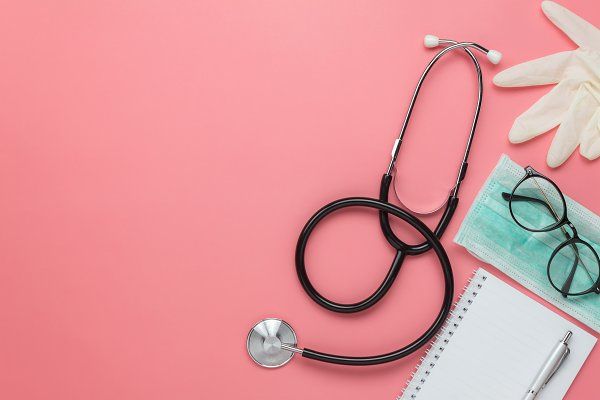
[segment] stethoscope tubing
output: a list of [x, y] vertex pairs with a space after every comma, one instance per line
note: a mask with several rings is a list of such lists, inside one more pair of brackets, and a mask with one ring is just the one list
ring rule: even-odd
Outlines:
[[[487, 53], [487, 49], [475, 43], [443, 40], [452, 44], [436, 54], [426, 67], [418, 82], [412, 97], [401, 131], [394, 145], [391, 162], [381, 181], [379, 199], [364, 197], [355, 197], [339, 199], [324, 206], [309, 219], [300, 233], [296, 248], [295, 258], [297, 275], [302, 286], [311, 299], [321, 306], [331, 311], [341, 313], [353, 313], [366, 310], [380, 301], [392, 286], [407, 255], [418, 255], [432, 249], [439, 260], [444, 278], [444, 294], [441, 307], [433, 322], [425, 332], [412, 342], [392, 352], [369, 356], [351, 356], [331, 354], [307, 348], [294, 350], [301, 353], [303, 357], [328, 363], [359, 366], [380, 364], [394, 361], [407, 356], [428, 343], [443, 325], [451, 309], [454, 291], [454, 280], [451, 265], [447, 254], [440, 241], [441, 237], [453, 216], [458, 204], [458, 193], [461, 182], [465, 176], [468, 164], [468, 158], [480, 110], [483, 90], [481, 69], [477, 59], [468, 48], [472, 48]], [[417, 98], [424, 80], [435, 63], [444, 55], [457, 48], [463, 48], [473, 62], [477, 73], [478, 87], [478, 97], [473, 119], [462, 162], [457, 175], [456, 183], [449, 197], [443, 214], [434, 231], [430, 229], [419, 219], [410, 213], [388, 202], [389, 191], [397, 156]], [[395, 248], [396, 253], [387, 274], [377, 289], [365, 299], [354, 303], [339, 303], [326, 298], [313, 286], [306, 271], [305, 256], [306, 248], [311, 234], [318, 224], [331, 213], [349, 207], [364, 207], [378, 210], [382, 232], [391, 246]], [[405, 243], [396, 236], [390, 225], [389, 215], [395, 216], [415, 229], [425, 240], [421, 243], [414, 245]]]
[[332, 213], [341, 209], [351, 207], [363, 207], [372, 208], [392, 215], [404, 221], [416, 229], [425, 239], [436, 254], [440, 262], [444, 277], [444, 296], [439, 313], [429, 328], [415, 340], [407, 345], [392, 352], [370, 356], [350, 356], [330, 354], [306, 348], [302, 349], [302, 356], [307, 358], [330, 363], [348, 365], [359, 366], [380, 364], [394, 361], [409, 355], [423, 346], [432, 338], [443, 324], [451, 309], [454, 290], [454, 281], [450, 261], [441, 243], [434, 233], [420, 220], [406, 211], [392, 204], [375, 199], [364, 197], [354, 197], [337, 200], [324, 206], [309, 219], [300, 234], [297, 245], [295, 254], [297, 275], [306, 293], [318, 304], [331, 311], [343, 313], [350, 313], [362, 311], [372, 306], [382, 299], [389, 290], [398, 274], [405, 256], [403, 251], [397, 250], [389, 270], [379, 287], [369, 296], [365, 299], [356, 303], [346, 304], [335, 302], [326, 298], [313, 286], [306, 271], [305, 258], [305, 253], [309, 238], [311, 234], [320, 221]]
[[[408, 255], [416, 255], [424, 253], [431, 249], [431, 245], [426, 241], [414, 245], [408, 244], [398, 238], [391, 226], [388, 214], [380, 210], [379, 215], [381, 229], [388, 243], [397, 250], [403, 252]], [[458, 205], [459, 199], [457, 196], [451, 195], [448, 199], [442, 216], [433, 232], [437, 238], [441, 238], [451, 220]], [[381, 179], [379, 200], [383, 202], [388, 202], [390, 186], [393, 178], [392, 175], [384, 174]]]

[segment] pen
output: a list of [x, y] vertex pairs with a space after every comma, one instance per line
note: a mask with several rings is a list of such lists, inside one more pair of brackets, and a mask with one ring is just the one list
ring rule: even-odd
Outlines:
[[531, 400], [535, 399], [541, 390], [550, 380], [559, 368], [565, 359], [569, 355], [570, 351], [568, 346], [568, 342], [572, 335], [572, 331], [567, 331], [566, 335], [559, 342], [553, 350], [536, 376], [528, 391], [523, 399], [524, 400]]

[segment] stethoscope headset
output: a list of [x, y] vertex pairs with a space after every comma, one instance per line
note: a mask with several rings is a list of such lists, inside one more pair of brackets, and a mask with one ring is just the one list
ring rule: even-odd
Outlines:
[[[432, 249], [438, 258], [443, 274], [445, 289], [441, 308], [432, 325], [414, 341], [396, 350], [384, 354], [369, 356], [350, 356], [330, 354], [306, 348], [298, 348], [296, 335], [291, 326], [284, 321], [276, 318], [267, 318], [256, 324], [250, 331], [247, 337], [247, 350], [252, 359], [261, 366], [273, 368], [285, 365], [297, 352], [306, 358], [334, 364], [351, 365], [370, 365], [381, 364], [397, 360], [409, 355], [429, 342], [443, 325], [451, 309], [454, 291], [454, 283], [451, 265], [447, 255], [439, 239], [443, 234], [453, 216], [458, 204], [458, 192], [467, 170], [468, 158], [480, 111], [483, 89], [481, 69], [477, 59], [470, 49], [474, 49], [486, 54], [490, 62], [497, 64], [501, 58], [501, 52], [489, 50], [477, 43], [440, 39], [432, 35], [426, 35], [424, 45], [431, 48], [443, 44], [447, 46], [436, 54], [427, 65], [416, 86], [399, 135], [394, 143], [388, 168], [381, 180], [379, 198], [357, 197], [344, 198], [329, 203], [316, 212], [307, 222], [301, 232], [296, 246], [295, 261], [297, 274], [302, 286], [311, 299], [321, 306], [331, 311], [341, 313], [353, 313], [365, 310], [373, 306], [385, 296], [398, 274], [406, 255], [419, 255]], [[477, 74], [478, 88], [477, 102], [464, 155], [458, 171], [456, 181], [445, 204], [445, 208], [437, 225], [433, 231], [414, 215], [404, 209], [389, 203], [388, 199], [399, 151], [417, 98], [423, 83], [430, 70], [441, 57], [456, 49], [463, 49], [472, 61]], [[377, 289], [369, 296], [361, 301], [349, 304], [335, 302], [320, 294], [312, 284], [306, 272], [305, 251], [310, 235], [318, 224], [333, 212], [350, 207], [364, 207], [378, 210], [381, 229], [387, 241], [397, 251], [385, 277]], [[416, 230], [426, 240], [417, 244], [409, 244], [398, 238], [391, 228], [389, 215], [396, 217]], [[418, 214], [427, 214], [438, 211], [442, 207], [427, 213], [412, 212]]]

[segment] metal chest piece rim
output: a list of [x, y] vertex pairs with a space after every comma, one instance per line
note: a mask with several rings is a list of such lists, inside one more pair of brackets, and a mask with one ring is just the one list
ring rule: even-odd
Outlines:
[[294, 349], [297, 343], [297, 338], [295, 333], [289, 324], [282, 320], [277, 318], [267, 318], [260, 321], [252, 327], [248, 334], [246, 344], [248, 353], [254, 362], [263, 367], [270, 368], [278, 368], [288, 363], [292, 358], [295, 352], [291, 349]]

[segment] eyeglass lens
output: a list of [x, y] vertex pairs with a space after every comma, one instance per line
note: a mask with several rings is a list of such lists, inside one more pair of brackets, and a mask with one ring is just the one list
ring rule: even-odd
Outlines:
[[550, 260], [549, 265], [548, 274], [553, 286], [563, 293], [572, 295], [581, 294], [588, 291], [595, 286], [600, 274], [600, 266], [595, 254], [589, 246], [583, 242], [577, 242], [569, 244], [563, 244]]
[[535, 231], [545, 230], [557, 224], [563, 217], [565, 213], [565, 209], [560, 192], [550, 181], [542, 177], [532, 176], [522, 182], [516, 187], [511, 200], [511, 210], [516, 221], [521, 225], [527, 229]]

